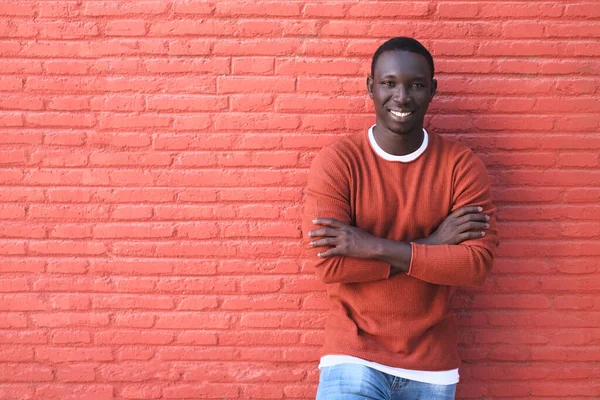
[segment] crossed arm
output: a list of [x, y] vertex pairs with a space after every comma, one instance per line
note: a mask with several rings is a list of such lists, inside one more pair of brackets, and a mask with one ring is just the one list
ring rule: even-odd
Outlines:
[[309, 260], [324, 283], [347, 283], [370, 282], [389, 278], [402, 273], [433, 284], [460, 286], [477, 286], [483, 283], [493, 263], [495, 249], [498, 243], [494, 215], [495, 209], [491, 201], [489, 180], [484, 164], [476, 157], [467, 157], [454, 172], [453, 210], [429, 237], [408, 241], [396, 241], [377, 237], [352, 225], [349, 201], [348, 183], [344, 181], [340, 162], [331, 163], [332, 153], [323, 153], [314, 160], [309, 177], [303, 224], [304, 242], [308, 252]]
[[[409, 271], [410, 263], [412, 256], [412, 249], [410, 243], [379, 238], [353, 226], [331, 218], [317, 218], [311, 222], [326, 227], [308, 232], [308, 238], [321, 238], [310, 242], [309, 246], [315, 248], [320, 247], [325, 248], [316, 255], [321, 258], [340, 257], [352, 257], [360, 259], [376, 259], [391, 265], [391, 275]], [[416, 240], [415, 243], [430, 245], [456, 245], [468, 240], [476, 239], [485, 236], [485, 230], [490, 227], [489, 223], [490, 217], [482, 213], [483, 207], [467, 206], [459, 209], [450, 214], [439, 226], [433, 234], [426, 238]]]

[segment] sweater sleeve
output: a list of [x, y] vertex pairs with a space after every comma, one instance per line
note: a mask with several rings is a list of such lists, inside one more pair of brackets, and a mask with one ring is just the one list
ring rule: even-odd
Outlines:
[[496, 226], [495, 214], [496, 209], [492, 203], [490, 189], [490, 180], [484, 164], [474, 153], [468, 151], [463, 153], [456, 164], [453, 176], [453, 202], [452, 211], [465, 206], [483, 206], [484, 213], [491, 216], [489, 223], [491, 227], [485, 231], [486, 235], [481, 238], [465, 241], [457, 245], [427, 245], [411, 243], [412, 255], [408, 275], [428, 282], [442, 285], [465, 286], [478, 286], [482, 284], [492, 267], [495, 250], [499, 243]]
[[312, 220], [316, 218], [332, 218], [347, 224], [352, 224], [352, 214], [350, 204], [350, 174], [347, 166], [331, 148], [325, 148], [314, 159], [309, 173], [302, 224], [303, 242], [309, 264], [313, 266], [319, 278], [325, 283], [352, 283], [373, 281], [387, 279], [390, 274], [390, 265], [381, 261], [338, 256], [323, 258], [317, 257], [319, 252], [326, 251], [324, 247], [314, 248], [308, 245], [317, 238], [308, 238], [308, 232], [324, 227], [313, 224]]

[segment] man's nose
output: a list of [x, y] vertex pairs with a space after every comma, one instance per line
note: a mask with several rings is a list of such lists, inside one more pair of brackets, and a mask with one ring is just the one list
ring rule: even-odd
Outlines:
[[400, 104], [408, 102], [410, 99], [410, 94], [408, 88], [403, 85], [397, 85], [395, 89], [396, 89], [393, 95], [393, 101]]

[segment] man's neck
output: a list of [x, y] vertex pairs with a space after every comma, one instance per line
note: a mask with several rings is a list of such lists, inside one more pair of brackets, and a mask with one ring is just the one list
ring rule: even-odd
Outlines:
[[373, 132], [375, 139], [382, 150], [389, 154], [401, 156], [402, 155], [406, 155], [414, 152], [421, 146], [424, 136], [422, 126], [419, 128], [403, 134], [398, 134], [390, 131], [384, 128], [380, 128], [379, 124], [373, 128]]

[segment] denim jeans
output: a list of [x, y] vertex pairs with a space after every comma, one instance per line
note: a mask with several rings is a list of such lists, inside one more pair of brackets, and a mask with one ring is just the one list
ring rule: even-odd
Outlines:
[[420, 382], [397, 377], [384, 373], [362, 365], [354, 364], [339, 364], [332, 367], [322, 367], [316, 400], [361, 400], [365, 399], [374, 400], [453, 400], [455, 396], [456, 384], [450, 385], [440, 385]]

